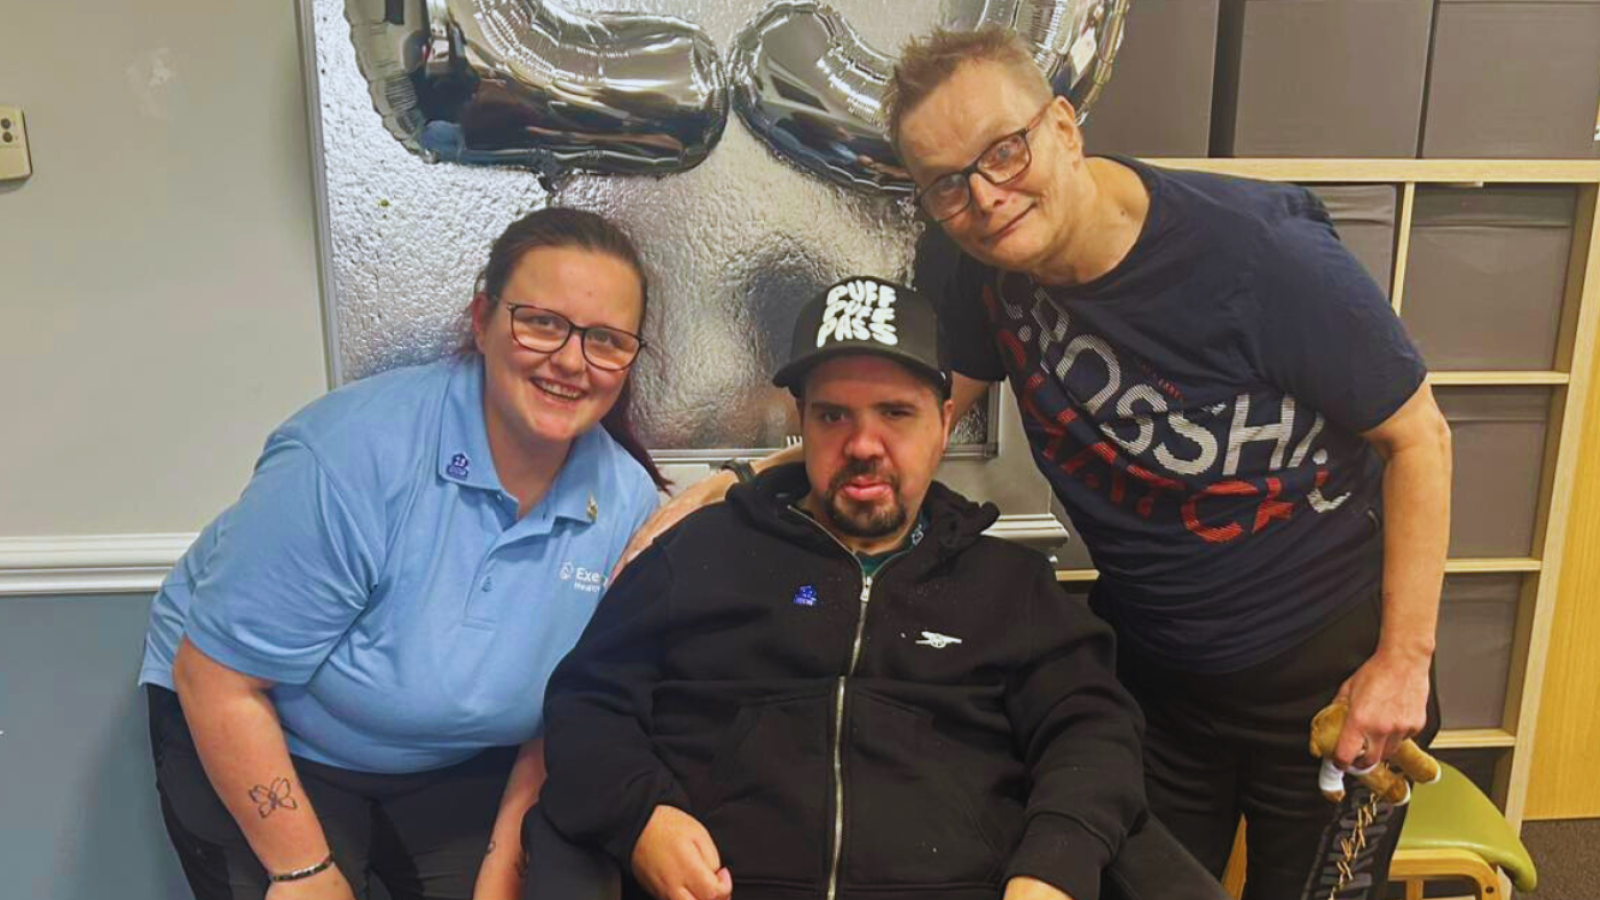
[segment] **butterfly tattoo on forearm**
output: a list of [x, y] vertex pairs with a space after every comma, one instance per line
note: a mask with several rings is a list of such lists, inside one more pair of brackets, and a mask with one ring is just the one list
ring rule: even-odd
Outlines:
[[264, 819], [277, 809], [298, 809], [298, 802], [292, 797], [290, 782], [285, 778], [278, 778], [271, 781], [270, 786], [256, 785], [249, 790], [249, 798], [258, 805], [258, 815]]

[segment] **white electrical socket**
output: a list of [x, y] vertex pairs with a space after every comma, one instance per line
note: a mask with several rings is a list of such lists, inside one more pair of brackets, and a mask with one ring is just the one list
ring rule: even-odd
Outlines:
[[22, 110], [14, 107], [0, 106], [0, 181], [28, 178], [32, 172], [25, 125]]

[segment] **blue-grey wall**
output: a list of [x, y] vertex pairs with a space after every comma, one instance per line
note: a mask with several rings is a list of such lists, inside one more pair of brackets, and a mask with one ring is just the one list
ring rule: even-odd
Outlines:
[[153, 778], [143, 693], [135, 684], [150, 598], [147, 594], [83, 597], [0, 597], [0, 896], [10, 900], [176, 900], [190, 896], [161, 824]]

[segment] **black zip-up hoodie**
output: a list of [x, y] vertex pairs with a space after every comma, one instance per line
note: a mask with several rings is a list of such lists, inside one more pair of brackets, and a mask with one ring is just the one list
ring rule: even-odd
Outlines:
[[1144, 812], [1138, 707], [1114, 678], [1112, 632], [1083, 605], [1062, 593], [1045, 558], [1031, 550], [980, 534], [997, 516], [935, 482], [924, 501], [925, 537], [867, 579], [855, 557], [818, 524], [792, 507], [809, 489], [802, 465], [778, 467], [686, 519], [631, 563], [603, 598], [583, 637], [552, 676], [546, 698], [548, 779], [540, 803], [557, 829], [573, 841], [601, 846], [628, 871], [633, 846], [657, 804], [679, 807], [707, 826], [741, 900], [784, 898], [997, 900], [1008, 878], [1026, 875], [1053, 884], [1077, 900], [1097, 900], [1100, 872]]

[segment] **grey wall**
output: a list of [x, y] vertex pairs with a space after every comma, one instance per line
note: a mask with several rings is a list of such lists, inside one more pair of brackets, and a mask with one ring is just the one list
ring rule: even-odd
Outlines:
[[149, 0], [139, 3], [0, 0], [0, 103], [24, 108], [35, 174], [27, 181], [0, 183], [0, 424], [9, 439], [0, 475], [0, 536], [193, 532], [237, 495], [268, 429], [326, 387], [310, 153], [294, 0]]
[[20, 106], [27, 116], [35, 175], [23, 182], [0, 183], [0, 433], [6, 437], [0, 470], [0, 893], [5, 900], [171, 900], [188, 896], [156, 809], [142, 696], [134, 684], [149, 602], [149, 593], [18, 597], [7, 577], [49, 555], [26, 547], [73, 543], [57, 539], [193, 532], [238, 494], [269, 428], [327, 387], [305, 95], [294, 0], [152, 0], [131, 5], [77, 0], [0, 0], [0, 104]]
[[150, 598], [144, 594], [102, 596], [0, 597], [0, 835], [0, 896], [13, 900], [175, 900], [189, 896], [174, 855], [163, 833], [154, 789], [143, 695], [134, 685]]

